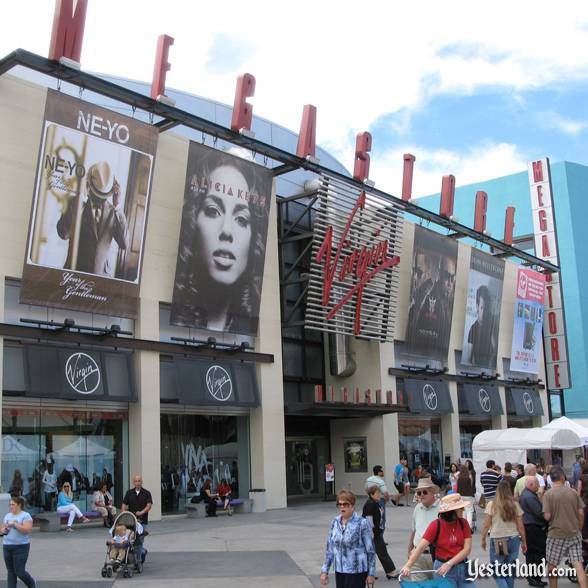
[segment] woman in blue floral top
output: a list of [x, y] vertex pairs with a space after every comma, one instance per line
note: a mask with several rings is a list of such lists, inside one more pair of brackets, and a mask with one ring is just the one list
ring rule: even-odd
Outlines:
[[334, 564], [336, 583], [336, 588], [364, 588], [366, 584], [373, 584], [375, 580], [375, 568], [376, 556], [371, 528], [369, 522], [354, 511], [356, 497], [352, 492], [344, 490], [337, 495], [337, 504], [340, 514], [333, 520], [328, 536], [325, 561], [320, 578], [321, 584], [328, 585], [328, 574], [330, 567]]

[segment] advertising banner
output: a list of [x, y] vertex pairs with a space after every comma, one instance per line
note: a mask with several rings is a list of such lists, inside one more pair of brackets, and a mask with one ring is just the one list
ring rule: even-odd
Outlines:
[[468, 280], [468, 284], [464, 334], [461, 361], [462, 365], [471, 365], [484, 368], [496, 369], [496, 364], [504, 272], [505, 262], [472, 248], [471, 252], [470, 269]]
[[158, 132], [149, 125], [55, 91], [48, 90], [35, 185], [20, 299], [22, 303], [84, 311], [136, 319], [144, 241]]
[[273, 176], [269, 170], [248, 160], [192, 142], [189, 149], [183, 209], [170, 322], [176, 325], [252, 335], [257, 334]]
[[545, 276], [532, 270], [520, 268], [518, 272], [511, 355], [510, 370], [535, 374], [539, 371], [539, 363], [542, 345], [542, 330], [544, 307]]
[[419, 226], [415, 226], [410, 301], [405, 350], [408, 355], [446, 361], [448, 351], [454, 298], [458, 247], [456, 242]]

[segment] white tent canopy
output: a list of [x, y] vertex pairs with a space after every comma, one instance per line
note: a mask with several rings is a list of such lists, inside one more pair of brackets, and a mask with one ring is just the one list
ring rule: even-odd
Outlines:
[[506, 450], [549, 449], [574, 449], [582, 446], [582, 439], [574, 431], [567, 429], [525, 428], [510, 428], [504, 429], [483, 431], [474, 438], [472, 447], [474, 451], [491, 451], [496, 452]]
[[572, 431], [578, 435], [583, 445], [588, 445], [588, 428], [575, 421], [572, 420], [567, 417], [563, 416], [562, 417], [555, 419], [541, 428], [551, 430], [565, 430]]

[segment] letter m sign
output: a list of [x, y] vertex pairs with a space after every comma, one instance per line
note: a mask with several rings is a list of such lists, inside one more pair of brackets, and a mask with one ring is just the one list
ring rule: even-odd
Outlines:
[[533, 178], [535, 183], [542, 182], [544, 181], [542, 160], [540, 160], [532, 162]]
[[87, 7], [87, 0], [76, 0], [75, 11], [73, 5], [74, 0], [56, 0], [52, 33], [48, 57], [53, 60], [59, 60], [63, 57], [79, 63], [81, 55]]

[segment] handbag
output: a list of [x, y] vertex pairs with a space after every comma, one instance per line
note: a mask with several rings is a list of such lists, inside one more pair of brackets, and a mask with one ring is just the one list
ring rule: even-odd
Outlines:
[[494, 547], [495, 552], [497, 556], [509, 556], [508, 538], [496, 538], [492, 540]]

